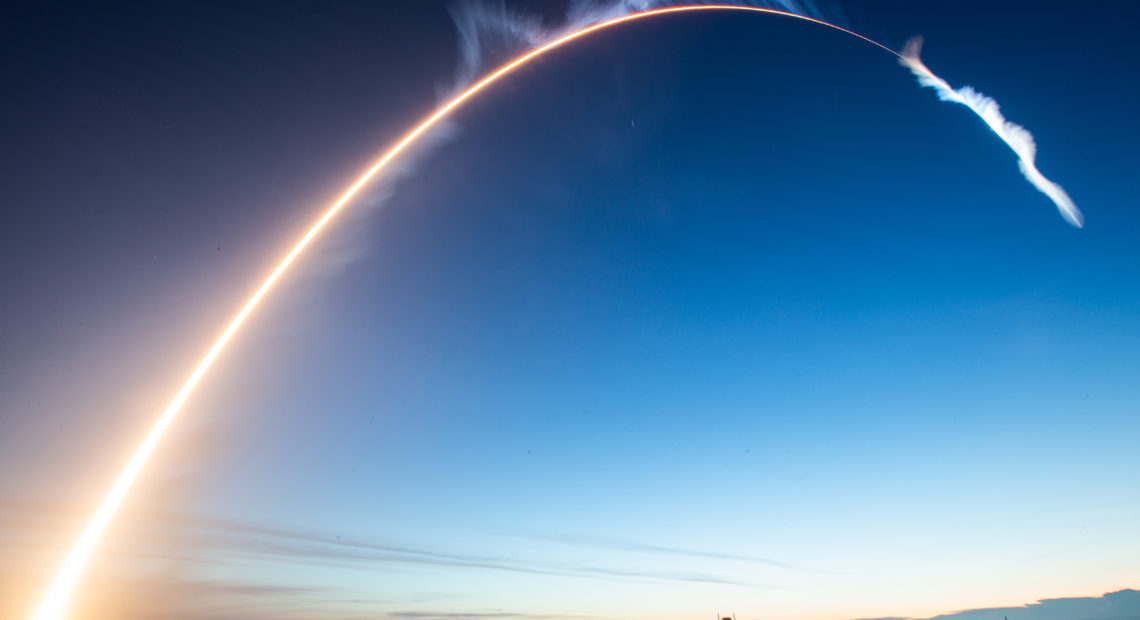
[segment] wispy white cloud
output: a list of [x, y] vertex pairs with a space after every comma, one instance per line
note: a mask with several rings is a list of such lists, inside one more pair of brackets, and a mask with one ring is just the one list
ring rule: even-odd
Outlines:
[[[488, 69], [488, 60], [501, 54], [522, 52], [586, 27], [642, 11], [671, 6], [703, 3], [674, 0], [570, 0], [563, 16], [554, 20], [546, 20], [511, 7], [503, 0], [460, 0], [451, 6], [450, 12], [459, 37], [460, 60], [454, 83], [444, 91], [447, 98], [469, 85], [481, 71]], [[821, 19], [826, 17], [818, 5], [807, 0], [743, 0], [727, 4], [773, 9]]]
[[698, 558], [755, 564], [761, 564], [784, 569], [802, 571], [809, 570], [770, 558], [757, 556], [708, 550], [690, 549], [599, 536], [564, 534], [524, 533], [523, 537], [539, 540], [558, 542], [579, 547], [586, 546], [638, 553], [658, 554], [694, 558]]
[[968, 86], [952, 89], [947, 82], [933, 73], [920, 59], [922, 37], [915, 37], [908, 42], [900, 56], [900, 63], [912, 71], [921, 86], [934, 89], [940, 100], [964, 105], [976, 113], [1018, 156], [1020, 169], [1027, 180], [1052, 200], [1066, 221], [1077, 227], [1083, 227], [1083, 215], [1062, 187], [1046, 178], [1037, 168], [1035, 163], [1037, 147], [1033, 135], [1022, 126], [1006, 120], [995, 100]]
[[[549, 561], [545, 562], [504, 556], [463, 553], [404, 544], [385, 543], [233, 520], [165, 514], [152, 514], [138, 520], [129, 537], [109, 540], [108, 550], [126, 556], [167, 560], [186, 563], [226, 564], [251, 561], [372, 570], [379, 566], [428, 566], [603, 580], [718, 584], [751, 587], [763, 586], [727, 576], [693, 571], [665, 569], [640, 570], [601, 565], [586, 565]], [[32, 517], [52, 511], [46, 507], [0, 502], [0, 522], [22, 533], [10, 541], [0, 538], [0, 549], [14, 542], [39, 538], [39, 528], [54, 526], [50, 520]]]

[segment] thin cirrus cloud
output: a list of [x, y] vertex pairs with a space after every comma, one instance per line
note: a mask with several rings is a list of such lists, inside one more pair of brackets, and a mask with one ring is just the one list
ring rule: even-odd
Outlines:
[[525, 538], [560, 543], [579, 547], [584, 546], [638, 553], [670, 555], [685, 558], [698, 558], [767, 565], [790, 570], [810, 572], [821, 572], [766, 557], [713, 551], [680, 548], [599, 536], [568, 534], [549, 534], [537, 532], [524, 532], [519, 535]]
[[[488, 571], [607, 582], [716, 584], [734, 587], [764, 588], [716, 574], [658, 569], [643, 570], [603, 565], [588, 565], [452, 552], [409, 545], [388, 544], [239, 521], [172, 514], [135, 515], [125, 534], [108, 540], [105, 550], [109, 564], [101, 591], [146, 593], [107, 611], [96, 610], [91, 617], [123, 620], [162, 617], [174, 620], [280, 618], [325, 618], [331, 620], [358, 618], [366, 611], [368, 618], [415, 618], [419, 617], [551, 619], [515, 611], [476, 609], [440, 613], [408, 608], [396, 600], [359, 600], [352, 591], [326, 586], [302, 587], [280, 586], [250, 581], [249, 567], [271, 566], [288, 571], [288, 566], [344, 569], [364, 574], [397, 573], [407, 569], [437, 568], [452, 571]], [[19, 558], [53, 549], [48, 533], [58, 526], [51, 514], [65, 520], [70, 511], [36, 505], [0, 502], [0, 575], [20, 574]], [[128, 578], [110, 566], [160, 566]]]
[[[499, 571], [595, 580], [717, 584], [758, 587], [718, 575], [663, 571], [644, 571], [528, 561], [505, 557], [456, 553], [405, 545], [391, 545], [229, 520], [178, 515], [150, 516], [131, 528], [131, 538], [113, 541], [107, 551], [121, 557], [166, 559], [176, 569], [149, 576], [130, 591], [149, 594], [142, 598], [132, 597], [131, 608], [106, 617], [131, 620], [144, 618], [159, 608], [163, 617], [178, 620], [323, 617], [332, 620], [359, 619], [361, 610], [370, 610], [367, 617], [412, 620], [423, 618], [445, 618], [457, 620], [547, 620], [565, 617], [504, 610], [436, 611], [410, 609], [394, 601], [345, 599], [346, 592], [319, 587], [290, 587], [246, 582], [240, 577], [202, 579], [196, 568], [206, 565], [237, 567], [252, 562], [279, 565], [327, 566], [367, 571], [404, 566], [434, 566], [443, 568]], [[1124, 590], [1095, 597], [1045, 599], [1025, 606], [965, 610], [945, 614], [927, 620], [1118, 620], [1140, 618], [1140, 590]], [[38, 529], [53, 527], [51, 521], [31, 516], [62, 513], [35, 506], [0, 503], [0, 524], [7, 535], [0, 537], [1, 558], [19, 557], [13, 551], [38, 538]], [[767, 558], [668, 547], [599, 537], [527, 534], [532, 538], [636, 552], [770, 564]], [[9, 573], [16, 568], [0, 563], [0, 569]], [[902, 618], [880, 618], [875, 620], [906, 620]]]
[[[757, 588], [765, 588], [763, 584], [750, 583], [720, 575], [690, 571], [644, 570], [527, 560], [489, 555], [463, 554], [405, 545], [387, 544], [231, 520], [166, 514], [149, 516], [132, 529], [131, 539], [114, 541], [109, 549], [119, 555], [176, 561], [215, 564], [233, 564], [251, 561], [370, 570], [382, 565], [416, 565], [603, 580], [658, 582], [704, 583]], [[46, 509], [9, 503], [0, 507], [0, 523], [26, 530], [23, 540], [36, 540], [36, 530], [49, 526], [43, 520], [28, 518], [34, 514], [45, 514]]]
[[764, 586], [721, 576], [696, 572], [630, 570], [607, 567], [531, 562], [503, 557], [461, 554], [397, 545], [391, 545], [271, 527], [211, 519], [195, 519], [189, 524], [198, 531], [193, 543], [202, 547], [216, 549], [232, 555], [311, 564], [323, 564], [349, 568], [373, 563], [414, 564], [593, 579], [705, 583], [753, 587]]

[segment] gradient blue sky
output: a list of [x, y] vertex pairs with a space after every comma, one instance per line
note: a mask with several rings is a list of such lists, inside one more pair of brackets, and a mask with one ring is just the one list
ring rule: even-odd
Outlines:
[[[907, 3], [866, 1], [830, 8], [846, 25], [898, 49], [911, 34], [927, 35], [926, 63], [953, 85], [973, 84], [1037, 136], [1040, 169], [1067, 189], [1088, 217], [1085, 230], [1072, 229], [1018, 173], [1014, 155], [967, 109], [938, 102], [885, 52], [836, 31], [780, 18], [736, 14], [671, 16], [617, 28], [550, 55], [465, 107], [399, 177], [381, 182], [328, 233], [260, 310], [190, 402], [92, 567], [76, 618], [372, 618], [473, 617], [707, 618], [718, 612], [787, 620], [909, 616], [1103, 594], [1139, 584], [1140, 219], [1134, 187], [1140, 129], [1133, 35], [1140, 10], [1124, 2], [1079, 9], [1068, 3]], [[225, 322], [300, 230], [387, 145], [431, 109], [456, 72], [456, 38], [445, 2], [19, 6], [3, 27], [0, 235], [0, 615], [24, 611], [129, 452]], [[557, 4], [517, 4], [555, 17]]]

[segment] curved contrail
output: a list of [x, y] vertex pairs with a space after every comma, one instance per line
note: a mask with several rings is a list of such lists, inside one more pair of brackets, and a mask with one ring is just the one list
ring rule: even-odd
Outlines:
[[803, 20], [844, 32], [871, 44], [905, 61], [909, 59], [872, 39], [820, 19], [777, 9], [721, 4], [706, 4], [666, 7], [629, 14], [590, 25], [556, 39], [520, 56], [491, 73], [450, 100], [405, 135], [348, 188], [320, 217], [292, 248], [231, 321], [191, 374], [153, 426], [101, 503], [91, 520], [66, 558], [32, 617], [36, 620], [61, 620], [65, 618], [74, 588], [100, 539], [123, 500], [179, 411], [218, 356], [264, 297], [312, 241], [358, 192], [393, 160], [436, 124], [478, 93], [521, 66], [552, 50], [588, 34], [627, 22], [665, 14], [699, 11], [744, 11], [777, 15]]

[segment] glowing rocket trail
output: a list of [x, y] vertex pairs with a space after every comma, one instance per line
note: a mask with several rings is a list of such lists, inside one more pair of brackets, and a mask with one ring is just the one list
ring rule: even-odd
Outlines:
[[[360, 190], [395, 158], [447, 115], [484, 89], [521, 66], [550, 51], [585, 35], [627, 22], [659, 15], [696, 11], [743, 11], [779, 15], [807, 21], [838, 30], [859, 38], [907, 62], [908, 58], [869, 38], [822, 20], [781, 10], [746, 6], [706, 4], [660, 8], [626, 15], [593, 24], [549, 42], [517, 58], [491, 73], [446, 103], [403, 137], [343, 193], [321, 216], [293, 247], [227, 326], [158, 419], [111, 488], [56, 575], [32, 618], [36, 620], [61, 620], [66, 617], [70, 599], [80, 576], [105, 530], [149, 458], [187, 399], [221, 352], [259, 303], [298, 257], [325, 227]], [[1023, 166], [1029, 161], [1029, 170], [1036, 171], [1032, 166], [1032, 157], [1022, 156]]]
[[695, 5], [663, 8], [627, 15], [589, 26], [566, 35], [531, 51], [504, 65], [453, 98], [402, 138], [335, 201], [289, 252], [233, 319], [195, 369], [147, 435], [104, 499], [57, 574], [32, 618], [36, 620], [61, 620], [66, 617], [69, 601], [80, 576], [102, 535], [144, 466], [187, 399], [218, 356], [262, 299], [308, 245], [341, 210], [373, 177], [417, 139], [463, 103], [496, 81], [537, 57], [585, 35], [623, 23], [657, 15], [693, 11], [732, 10], [774, 14], [805, 20], [842, 31], [864, 40], [896, 56], [896, 52], [866, 37], [824, 21], [780, 10], [730, 5]]
[[1083, 215], [1063, 188], [1045, 177], [1035, 166], [1036, 145], [1032, 134], [1023, 127], [1005, 119], [996, 101], [968, 86], [955, 90], [949, 84], [929, 70], [920, 59], [922, 37], [915, 37], [908, 42], [900, 56], [900, 64], [910, 69], [921, 86], [933, 88], [941, 100], [965, 105], [977, 114], [1018, 156], [1020, 169], [1027, 180], [1054, 202], [1063, 217], [1074, 226], [1083, 228]]

